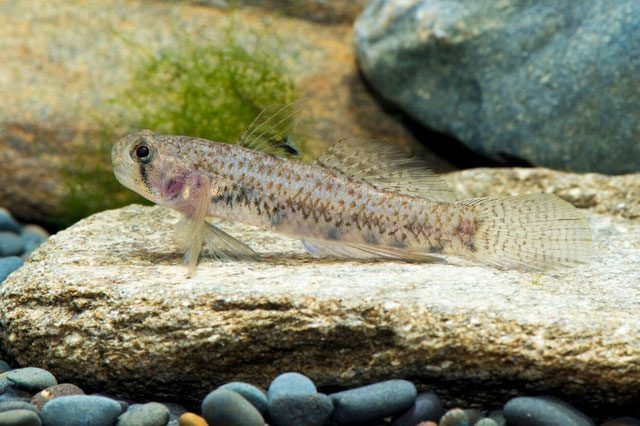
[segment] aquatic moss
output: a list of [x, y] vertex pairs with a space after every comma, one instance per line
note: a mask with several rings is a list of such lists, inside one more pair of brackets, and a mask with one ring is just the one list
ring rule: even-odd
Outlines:
[[[173, 46], [154, 53], [143, 53], [135, 60], [131, 80], [121, 93], [115, 95], [110, 103], [123, 112], [117, 119], [98, 125], [103, 130], [89, 140], [72, 164], [62, 171], [70, 191], [63, 203], [63, 212], [55, 219], [58, 226], [67, 226], [92, 213], [146, 200], [119, 184], [113, 175], [110, 159], [110, 148], [119, 135], [115, 129], [133, 130], [147, 128], [160, 133], [185, 135], [225, 142], [235, 142], [260, 112], [269, 105], [291, 103], [295, 98], [295, 86], [280, 56], [275, 51], [246, 47], [229, 34], [221, 44], [203, 45], [187, 39], [181, 39]], [[262, 45], [273, 45], [265, 41]]]

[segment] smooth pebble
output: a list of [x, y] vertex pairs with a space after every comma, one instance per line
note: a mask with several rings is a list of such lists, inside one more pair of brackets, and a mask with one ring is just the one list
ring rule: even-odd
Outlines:
[[84, 391], [76, 385], [66, 383], [61, 384], [49, 387], [35, 394], [31, 399], [31, 403], [36, 406], [38, 410], [41, 410], [44, 405], [49, 401], [55, 398], [63, 396], [78, 395], [84, 395]]
[[503, 411], [501, 410], [495, 410], [490, 413], [488, 417], [494, 420], [498, 425], [499, 426], [506, 426], [506, 420], [504, 417]]
[[6, 257], [0, 258], [0, 283], [2, 283], [9, 275], [20, 267], [24, 264], [24, 259], [20, 257], [13, 256]]
[[299, 394], [287, 395], [279, 395], [270, 400], [268, 411], [272, 426], [297, 426], [301, 425], [310, 426], [323, 426], [331, 414], [333, 409], [333, 405], [331, 400], [327, 395], [317, 393], [303, 395]]
[[418, 422], [431, 420], [437, 423], [444, 413], [444, 409], [441, 401], [437, 395], [431, 391], [417, 396], [413, 405], [409, 410], [398, 417], [393, 421], [392, 426], [415, 426]]
[[24, 241], [16, 234], [12, 232], [0, 231], [0, 257], [11, 256], [17, 256], [23, 253], [24, 246]]
[[473, 424], [470, 420], [468, 415], [466, 411], [457, 407], [446, 412], [442, 417], [439, 422], [439, 426], [472, 426]]
[[375, 419], [393, 415], [408, 409], [414, 402], [417, 395], [415, 386], [410, 382], [403, 380], [390, 380], [329, 395], [335, 408], [331, 417], [339, 423], [350, 423]]
[[154, 402], [143, 404], [134, 404], [129, 407], [127, 411], [120, 415], [117, 420], [116, 426], [165, 426], [169, 421], [170, 414], [168, 408], [161, 404]]
[[7, 379], [9, 380], [17, 386], [24, 389], [40, 391], [41, 390], [58, 384], [54, 375], [43, 369], [35, 367], [26, 367], [8, 371], [5, 374]]
[[295, 394], [313, 394], [317, 393], [314, 383], [307, 377], [299, 373], [293, 372], [288, 372], [278, 375], [271, 383], [268, 390], [268, 399], [269, 401], [276, 396], [286, 394], [290, 395]]
[[5, 426], [41, 426], [42, 423], [40, 417], [34, 411], [22, 409], [0, 412], [0, 425]]
[[557, 398], [544, 396], [542, 397], [518, 397], [511, 400], [504, 406], [504, 416], [510, 426], [554, 426], [558, 425], [569, 426], [593, 426], [596, 424], [585, 415], [565, 402]]
[[20, 225], [6, 209], [0, 207], [0, 231], [7, 231], [15, 233], [20, 233], [21, 229]]
[[475, 423], [474, 426], [499, 426], [497, 422], [494, 419], [490, 418], [482, 418]]
[[[10, 365], [6, 362], [2, 360], [0, 360], [0, 373], [6, 372], [7, 371], [11, 369]], [[2, 281], [1, 277], [0, 280], [1, 281]]]
[[45, 426], [112, 426], [122, 411], [121, 406], [118, 402], [112, 399], [100, 396], [74, 395], [56, 398], [46, 403], [41, 411], [40, 416]]
[[5, 401], [0, 402], [0, 412], [2, 412], [21, 409], [26, 410], [30, 410], [36, 412], [38, 411], [37, 407], [30, 403], [26, 401], [20, 400], [11, 400]]
[[209, 426], [205, 419], [194, 413], [188, 412], [182, 414], [179, 419], [179, 426]]
[[239, 394], [229, 390], [222, 389], [218, 389], [207, 395], [202, 404], [202, 415], [209, 424], [217, 426], [264, 426], [264, 420], [262, 416], [254, 406]]
[[268, 405], [267, 398], [263, 390], [251, 384], [240, 382], [231, 382], [219, 387], [218, 389], [226, 389], [237, 393], [244, 397], [248, 401], [262, 414], [267, 411]]

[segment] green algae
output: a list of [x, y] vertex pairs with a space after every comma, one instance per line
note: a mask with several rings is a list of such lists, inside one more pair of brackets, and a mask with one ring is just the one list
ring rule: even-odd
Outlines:
[[[222, 43], [213, 45], [201, 44], [181, 37], [175, 45], [155, 53], [138, 49], [140, 57], [134, 59], [130, 82], [108, 102], [120, 112], [116, 118], [98, 120], [100, 129], [77, 155], [76, 159], [62, 171], [68, 190], [61, 214], [55, 218], [56, 226], [65, 227], [93, 213], [134, 203], [149, 203], [141, 197], [119, 184], [113, 175], [110, 158], [110, 147], [122, 134], [145, 128], [159, 133], [186, 135], [224, 142], [234, 143], [264, 108], [277, 104], [288, 104], [296, 99], [295, 85], [281, 57], [272, 49], [248, 48], [228, 32]], [[278, 45], [262, 36], [259, 45]]]

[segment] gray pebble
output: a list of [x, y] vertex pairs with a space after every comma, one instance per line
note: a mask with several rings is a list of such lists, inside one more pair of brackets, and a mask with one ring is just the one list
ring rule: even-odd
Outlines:
[[262, 414], [267, 411], [268, 405], [267, 398], [263, 390], [251, 384], [240, 382], [231, 382], [219, 387], [218, 389], [226, 389], [237, 393], [244, 397], [248, 401]]
[[35, 367], [26, 367], [9, 371], [5, 373], [7, 379], [19, 387], [30, 390], [35, 390], [39, 391], [51, 386], [57, 385], [57, 380], [51, 373], [43, 369]]
[[170, 418], [168, 424], [170, 426], [179, 426], [179, 417], [187, 411], [184, 407], [178, 404], [174, 403], [161, 403], [169, 410]]
[[65, 396], [53, 399], [45, 404], [40, 414], [40, 416], [45, 426], [112, 426], [121, 413], [121, 406], [117, 401], [101, 396], [74, 395], [72, 396]]
[[17, 256], [22, 254], [24, 247], [24, 243], [22, 239], [16, 234], [12, 232], [4, 231], [0, 231], [0, 257], [11, 256]]
[[23, 265], [25, 259], [15, 256], [0, 258], [0, 284], [13, 272]]
[[270, 424], [274, 426], [297, 426], [301, 425], [310, 426], [323, 426], [331, 414], [333, 409], [333, 405], [331, 400], [327, 395], [317, 393], [302, 395], [298, 394], [288, 395], [279, 395], [270, 400], [269, 407]]
[[394, 426], [414, 426], [423, 421], [432, 421], [437, 423], [444, 413], [444, 409], [442, 403], [437, 395], [432, 392], [424, 393], [417, 396], [413, 405], [409, 410], [394, 420], [392, 424]]
[[[2, 360], [0, 360], [0, 373], [6, 372], [7, 371], [11, 369], [10, 365], [6, 362]], [[0, 283], [2, 281], [1, 277], [0, 279]]]
[[511, 400], [504, 406], [504, 416], [510, 426], [553, 426], [557, 425], [570, 426], [595, 426], [594, 422], [585, 415], [565, 402], [559, 399], [551, 397], [519, 397]]
[[415, 386], [410, 382], [403, 380], [390, 380], [329, 395], [334, 405], [333, 419], [340, 423], [349, 423], [376, 419], [399, 413], [411, 407], [415, 400], [417, 394]]
[[0, 231], [7, 231], [15, 233], [20, 233], [21, 229], [20, 225], [5, 208], [0, 208]]
[[256, 408], [240, 395], [232, 391], [223, 389], [218, 389], [207, 395], [202, 404], [202, 415], [209, 424], [219, 426], [264, 426], [264, 420]]
[[269, 401], [276, 396], [285, 394], [289, 395], [296, 394], [302, 395], [307, 394], [313, 394], [317, 393], [314, 383], [307, 377], [299, 373], [293, 372], [288, 372], [279, 375], [270, 384], [268, 391], [268, 399]]
[[30, 410], [20, 409], [15, 410], [0, 412], [0, 425], [5, 426], [41, 426], [42, 423], [38, 414]]
[[30, 410], [36, 412], [38, 411], [36, 407], [32, 404], [28, 402], [21, 400], [11, 400], [5, 401], [0, 402], [0, 412], [2, 412], [21, 409], [26, 410]]
[[170, 414], [168, 408], [159, 403], [153, 402], [143, 404], [132, 404], [127, 411], [119, 416], [117, 420], [116, 426], [165, 426], [169, 422]]

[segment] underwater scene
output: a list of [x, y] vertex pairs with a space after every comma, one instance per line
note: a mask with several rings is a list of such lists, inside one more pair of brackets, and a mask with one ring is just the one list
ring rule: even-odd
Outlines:
[[559, 2], [511, 0], [0, 0], [0, 426], [640, 426], [640, 3], [636, 0], [593, 0]]

